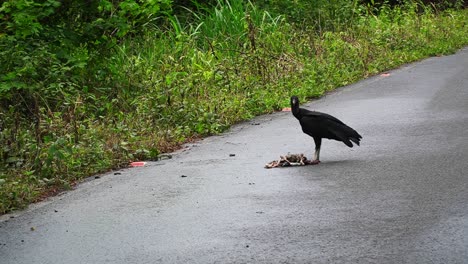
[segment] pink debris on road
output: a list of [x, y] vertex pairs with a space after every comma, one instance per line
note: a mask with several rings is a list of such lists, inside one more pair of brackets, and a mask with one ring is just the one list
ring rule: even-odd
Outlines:
[[133, 167], [141, 167], [146, 165], [146, 162], [132, 162], [129, 164]]

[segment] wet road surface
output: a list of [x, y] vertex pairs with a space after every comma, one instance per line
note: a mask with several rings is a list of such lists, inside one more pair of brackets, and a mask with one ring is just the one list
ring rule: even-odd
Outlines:
[[122, 170], [120, 176], [110, 173], [84, 183], [74, 190], [33, 206], [28, 210], [0, 217], [0, 264], [51, 263], [448, 263], [468, 263], [468, 48], [451, 56], [432, 58], [391, 71], [389, 76], [376, 76], [336, 91], [303, 107], [332, 114], [354, 128], [363, 136], [362, 145], [351, 149], [339, 142], [324, 140], [321, 153], [322, 164], [315, 166], [267, 169], [263, 168], [266, 163], [288, 153], [304, 153], [310, 158], [314, 149], [313, 139], [302, 133], [298, 122], [290, 113], [284, 112], [263, 116], [233, 127], [228, 133], [203, 140], [174, 155], [173, 159], [150, 163], [145, 167]]

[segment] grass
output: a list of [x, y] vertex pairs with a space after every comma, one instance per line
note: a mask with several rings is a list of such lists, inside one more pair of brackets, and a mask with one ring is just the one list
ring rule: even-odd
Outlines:
[[[0, 214], [19, 209], [52, 193], [72, 187], [74, 183], [87, 176], [114, 168], [125, 166], [132, 160], [155, 159], [162, 153], [174, 150], [183, 143], [197, 138], [222, 132], [235, 123], [261, 114], [274, 112], [288, 105], [289, 98], [293, 93], [302, 99], [319, 97], [325, 92], [392, 68], [430, 56], [438, 56], [452, 53], [468, 44], [468, 10], [448, 10], [441, 12], [412, 3], [395, 9], [383, 8], [377, 15], [363, 7], [355, 5], [352, 13], [342, 22], [336, 22], [327, 29], [324, 23], [291, 22], [284, 16], [263, 10], [250, 3], [234, 0], [229, 2], [219, 2], [216, 7], [197, 14], [191, 14], [191, 23], [181, 23], [177, 17], [170, 18], [165, 28], [148, 28], [143, 34], [122, 41], [109, 53], [83, 73], [83, 92], [68, 96], [62, 111], [39, 109], [42, 114], [39, 128], [42, 139], [39, 144], [33, 124], [15, 124], [17, 114], [13, 111], [1, 113], [3, 127], [0, 133], [0, 141], [4, 147], [0, 154], [10, 153], [13, 148], [17, 154], [4, 158], [0, 171]], [[324, 19], [332, 20], [331, 12]], [[92, 86], [94, 93], [85, 92]], [[15, 143], [8, 141], [13, 137]]]

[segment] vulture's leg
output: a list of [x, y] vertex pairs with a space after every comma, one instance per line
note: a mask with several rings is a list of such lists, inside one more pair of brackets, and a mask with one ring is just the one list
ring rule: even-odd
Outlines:
[[314, 137], [315, 147], [315, 151], [313, 161], [312, 159], [311, 164], [319, 164], [320, 162], [319, 158], [320, 154], [320, 150], [321, 146], [322, 138], [318, 137]]

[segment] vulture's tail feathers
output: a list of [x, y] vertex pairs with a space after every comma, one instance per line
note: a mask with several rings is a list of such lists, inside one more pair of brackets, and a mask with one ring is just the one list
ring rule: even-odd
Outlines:
[[334, 126], [330, 126], [330, 131], [341, 141], [349, 147], [353, 147], [353, 145], [351, 141], [355, 143], [355, 144], [359, 146], [360, 144], [360, 139], [362, 138], [355, 130], [348, 126], [344, 124], [338, 124], [336, 122]]

